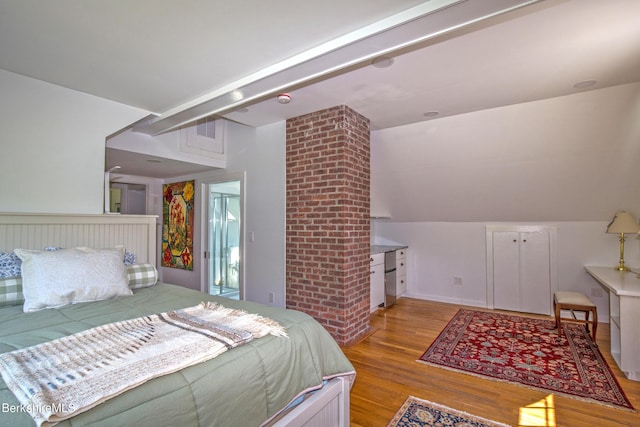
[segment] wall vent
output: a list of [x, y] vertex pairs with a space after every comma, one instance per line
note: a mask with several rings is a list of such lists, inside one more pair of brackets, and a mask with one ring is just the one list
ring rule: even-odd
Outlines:
[[180, 152], [200, 156], [225, 160], [225, 149], [226, 145], [225, 136], [226, 120], [220, 118], [216, 119], [210, 117], [200, 119], [188, 126], [180, 128]]
[[197, 135], [208, 138], [215, 139], [215, 119], [210, 117], [205, 117], [207, 118], [200, 119], [196, 121], [196, 127]]

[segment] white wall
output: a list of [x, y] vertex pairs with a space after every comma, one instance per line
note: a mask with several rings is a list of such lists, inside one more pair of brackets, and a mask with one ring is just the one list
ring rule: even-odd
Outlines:
[[[486, 294], [486, 277], [484, 227], [493, 222], [558, 223], [559, 288], [589, 291], [598, 285], [583, 272], [584, 264], [616, 265], [618, 254], [617, 238], [602, 231], [617, 209], [627, 209], [637, 217], [640, 213], [640, 85], [632, 84], [548, 100], [495, 109], [379, 131], [372, 132], [372, 212], [384, 210], [392, 216], [390, 220], [375, 220], [373, 232], [381, 238], [409, 244], [409, 292], [414, 295], [444, 301], [482, 304]], [[103, 208], [103, 178], [105, 137], [148, 114], [144, 111], [0, 70], [0, 106], [1, 150], [0, 211], [100, 213]], [[227, 171], [246, 172], [246, 230], [255, 232], [255, 243], [246, 242], [246, 299], [268, 303], [270, 293], [274, 293], [274, 305], [285, 305], [285, 122], [254, 129], [231, 123], [228, 129]], [[147, 181], [157, 214], [161, 215], [161, 181]], [[640, 266], [638, 239], [627, 242], [626, 260], [632, 265]], [[177, 278], [189, 286], [198, 288], [200, 271], [186, 273]], [[602, 320], [606, 319], [606, 297], [596, 300]], [[464, 277], [462, 287], [452, 287], [453, 275]], [[201, 251], [198, 234], [195, 250]]]
[[[256, 128], [241, 125], [230, 121], [227, 125], [227, 156], [225, 169], [173, 178], [165, 183], [194, 179], [196, 191], [195, 212], [196, 232], [194, 238], [194, 271], [188, 271], [166, 268], [159, 268], [161, 280], [200, 290], [203, 264], [202, 231], [202, 204], [203, 200], [202, 187], [206, 181], [227, 177], [234, 179], [239, 175], [245, 175], [245, 216], [244, 221], [246, 233], [244, 237], [245, 257], [242, 261], [244, 265], [245, 299], [270, 305], [284, 307], [285, 301], [285, 121]], [[160, 199], [154, 212], [162, 222], [162, 205]], [[162, 182], [152, 192], [161, 195]], [[247, 236], [250, 231], [256, 236], [252, 243]], [[273, 293], [273, 303], [269, 300]], [[127, 179], [126, 182], [135, 182]]]
[[[408, 276], [408, 295], [434, 300], [486, 307], [486, 225], [499, 223], [556, 225], [558, 232], [558, 287], [564, 290], [581, 290], [597, 303], [600, 321], [608, 321], [608, 296], [593, 297], [592, 290], [600, 287], [584, 270], [584, 265], [617, 265], [619, 252], [618, 236], [605, 234], [606, 225], [618, 209], [629, 210], [637, 220], [640, 210], [640, 84], [631, 84], [586, 93], [500, 108], [373, 132], [371, 145], [372, 214], [388, 214], [392, 218], [372, 220], [372, 232], [379, 243], [397, 242], [409, 245]], [[640, 242], [633, 236], [627, 240], [625, 258], [629, 265], [640, 267]], [[454, 275], [464, 278], [462, 286], [452, 284]]]
[[[246, 299], [265, 304], [285, 307], [285, 246], [286, 164], [285, 159], [286, 123], [285, 121], [252, 129], [239, 125], [229, 127], [237, 137], [228, 146], [227, 171], [246, 171], [246, 231], [254, 233], [255, 238], [254, 243], [245, 238], [246, 269], [245, 273]], [[274, 299], [271, 304], [269, 296], [272, 292]]]
[[181, 131], [179, 130], [156, 135], [149, 135], [133, 131], [132, 129], [128, 129], [112, 137], [106, 142], [106, 146], [111, 149], [115, 149], [175, 160], [216, 168], [221, 168], [225, 167], [225, 160], [187, 152], [181, 147]]
[[[397, 223], [386, 220], [375, 220], [374, 229], [379, 243], [394, 242], [408, 244], [407, 274], [408, 288], [406, 296], [451, 303], [483, 307], [487, 306], [486, 226], [497, 223], [465, 222], [425, 222]], [[575, 222], [537, 223], [556, 226], [557, 230], [558, 285], [560, 290], [574, 290], [583, 292], [591, 298], [598, 307], [599, 321], [608, 322], [608, 298], [604, 291], [601, 297], [594, 297], [591, 289], [601, 289], [597, 282], [588, 275], [584, 269], [585, 265], [617, 266], [619, 257], [619, 241], [617, 236], [605, 233], [607, 222]], [[640, 242], [633, 236], [627, 240], [625, 248], [625, 260], [628, 265], [640, 267]], [[462, 277], [463, 285], [454, 285], [454, 276]], [[508, 223], [518, 225], [523, 223]]]
[[396, 221], [602, 221], [610, 219], [618, 208], [640, 215], [640, 88], [640, 84], [636, 83], [545, 100], [481, 111], [371, 132], [371, 186], [372, 214], [388, 214]]
[[148, 112], [37, 80], [0, 70], [0, 145], [2, 152], [0, 156], [0, 168], [2, 175], [0, 182], [0, 211], [19, 212], [88, 213], [103, 213], [105, 141], [107, 136], [146, 116]]

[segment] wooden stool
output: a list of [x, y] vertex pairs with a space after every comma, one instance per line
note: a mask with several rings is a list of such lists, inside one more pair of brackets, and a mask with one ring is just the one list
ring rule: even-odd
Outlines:
[[[597, 309], [594, 303], [582, 293], [569, 291], [559, 291], [554, 294], [554, 304], [556, 327], [561, 337], [562, 333], [561, 321], [584, 324], [588, 333], [590, 323], [592, 326], [591, 334], [594, 344], [596, 343], [596, 333], [598, 321], [597, 316]], [[569, 310], [573, 318], [561, 318], [561, 310]], [[574, 311], [584, 312], [585, 319], [580, 319], [576, 317]], [[590, 313], [594, 315], [590, 321]]]

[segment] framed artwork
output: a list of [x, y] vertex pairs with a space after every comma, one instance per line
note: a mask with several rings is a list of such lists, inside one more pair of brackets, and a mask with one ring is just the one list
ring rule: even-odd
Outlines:
[[161, 266], [189, 270], [193, 270], [193, 244], [194, 222], [194, 180], [180, 182], [163, 185], [163, 221]]

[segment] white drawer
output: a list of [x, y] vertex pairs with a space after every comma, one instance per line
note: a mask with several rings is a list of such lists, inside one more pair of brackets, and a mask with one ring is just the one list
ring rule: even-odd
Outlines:
[[396, 259], [396, 275], [398, 276], [402, 276], [406, 275], [406, 267], [407, 269], [406, 262], [406, 258], [402, 259]]
[[385, 254], [383, 253], [375, 253], [377, 254], [372, 254], [370, 257], [370, 265], [372, 266], [380, 264], [384, 264], [385, 260]]
[[[398, 274], [404, 274], [407, 269], [407, 252], [405, 249], [401, 249], [396, 251], [396, 270], [398, 270]], [[403, 253], [402, 257], [399, 257], [400, 253], [401, 252]], [[402, 273], [400, 273], [400, 270], [402, 270]]]
[[396, 283], [397, 295], [400, 296], [404, 294], [407, 290], [406, 274], [401, 276], [396, 277]]

